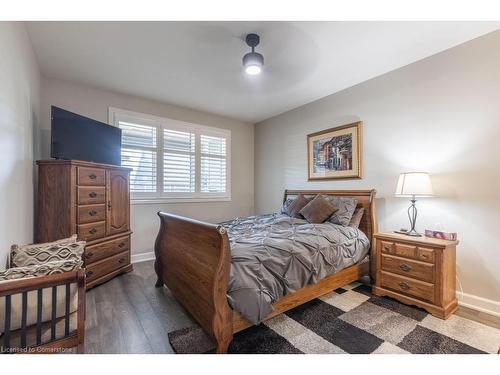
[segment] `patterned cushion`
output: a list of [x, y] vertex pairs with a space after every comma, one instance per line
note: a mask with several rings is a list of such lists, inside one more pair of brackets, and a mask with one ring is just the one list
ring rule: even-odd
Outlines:
[[357, 205], [357, 200], [353, 198], [340, 197], [332, 196], [327, 197], [336, 209], [336, 210], [330, 218], [329, 221], [334, 224], [340, 224], [338, 225], [348, 226], [355, 210]]
[[80, 257], [79, 261], [74, 259], [48, 262], [47, 263], [30, 266], [18, 267], [11, 268], [0, 272], [0, 282], [5, 281], [31, 277], [43, 276], [66, 272], [77, 270], [84, 264]]
[[331, 203], [324, 195], [318, 194], [304, 207], [300, 210], [300, 214], [310, 223], [322, 223], [330, 217], [336, 210]]
[[287, 205], [285, 212], [288, 216], [296, 218], [302, 218], [302, 217], [299, 212], [305, 206], [309, 203], [309, 202], [310, 201], [301, 194], [299, 194], [295, 199]]
[[349, 223], [349, 227], [351, 227], [358, 228], [359, 226], [364, 213], [364, 208], [362, 207], [356, 209]]
[[49, 243], [29, 245], [22, 246], [14, 245], [11, 247], [10, 260], [10, 267], [22, 267], [43, 264], [47, 262], [57, 261], [72, 260], [76, 261], [81, 260], [85, 246], [85, 241], [76, 242], [76, 235], [69, 238]]

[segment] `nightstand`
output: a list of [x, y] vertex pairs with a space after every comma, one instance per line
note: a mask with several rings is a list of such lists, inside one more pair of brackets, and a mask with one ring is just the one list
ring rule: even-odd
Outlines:
[[456, 296], [456, 246], [459, 241], [449, 241], [425, 237], [411, 237], [406, 235], [394, 233], [378, 233], [374, 235], [375, 243], [376, 280], [373, 289], [373, 294], [379, 296], [389, 296], [403, 303], [420, 307], [426, 310], [433, 315], [442, 319], [446, 319], [455, 312], [458, 306]]

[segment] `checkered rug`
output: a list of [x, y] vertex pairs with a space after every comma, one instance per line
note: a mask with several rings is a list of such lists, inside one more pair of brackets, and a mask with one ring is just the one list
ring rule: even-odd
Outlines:
[[[373, 296], [369, 287], [358, 283], [354, 283], [293, 309], [270, 320], [236, 334], [229, 348], [229, 353], [274, 353], [278, 354], [293, 353], [349, 353], [366, 354], [373, 353], [390, 354], [405, 353], [439, 354], [498, 353], [500, 345], [500, 330], [454, 315], [445, 321], [432, 316], [422, 309], [402, 304], [390, 298]], [[168, 333], [171, 345], [177, 353], [209, 353], [214, 351], [214, 343], [197, 325]]]

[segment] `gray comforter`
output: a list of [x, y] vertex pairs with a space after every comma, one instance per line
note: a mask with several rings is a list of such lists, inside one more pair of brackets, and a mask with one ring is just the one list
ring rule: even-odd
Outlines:
[[315, 283], [324, 278], [358, 262], [368, 254], [369, 240], [363, 232], [355, 228], [328, 223], [318, 224], [311, 224], [304, 220], [294, 218], [281, 214], [271, 214], [236, 219], [222, 223], [228, 231], [231, 246], [232, 262], [228, 294], [229, 304], [251, 322], [258, 325], [272, 310], [271, 304], [280, 298], [309, 284]]

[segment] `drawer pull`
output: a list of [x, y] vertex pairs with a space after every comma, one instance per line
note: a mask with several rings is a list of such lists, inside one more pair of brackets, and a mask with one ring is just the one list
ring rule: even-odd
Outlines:
[[123, 248], [125, 245], [124, 241], [123, 243], [122, 241], [118, 246], [121, 248]]
[[412, 270], [412, 267], [410, 265], [403, 263], [401, 264], [400, 264], [399, 268], [403, 271], [407, 272]]
[[88, 252], [86, 255], [86, 259], [90, 259], [94, 254], [92, 252]]
[[89, 277], [93, 275], [93, 271], [87, 271], [86, 273], [86, 277]]
[[93, 228], [89, 230], [90, 235], [91, 234], [95, 234], [97, 231], [97, 229], [95, 228]]
[[92, 174], [89, 175], [89, 177], [91, 180], [95, 180], [97, 176], [96, 175], [92, 173]]
[[91, 192], [90, 194], [89, 192], [89, 197], [93, 198], [97, 197], [97, 193], [95, 192]]
[[90, 210], [92, 211], [89, 211], [89, 215], [91, 216], [95, 216], [97, 213], [98, 212], [94, 210]]
[[125, 262], [125, 259], [124, 258], [120, 258], [118, 262], [121, 264]]
[[410, 287], [407, 283], [403, 282], [400, 282], [399, 285], [401, 288], [401, 289], [406, 290], [410, 289]]

